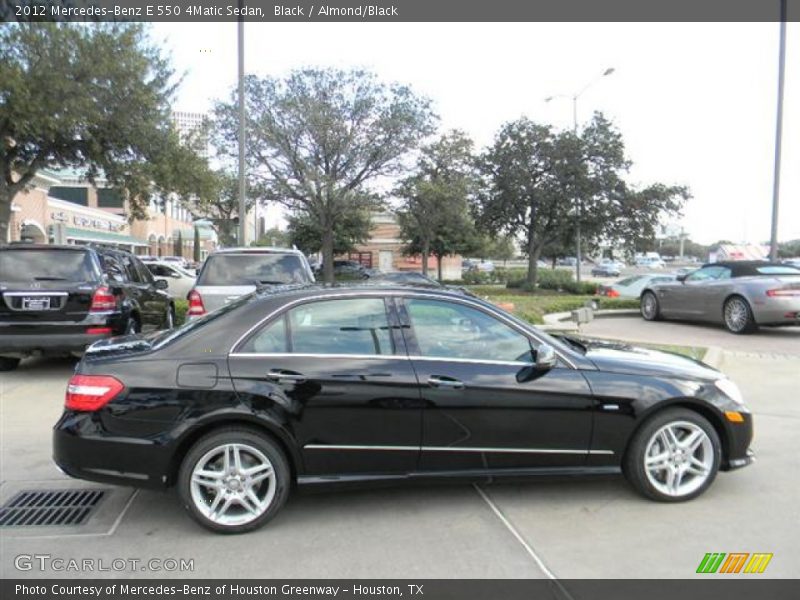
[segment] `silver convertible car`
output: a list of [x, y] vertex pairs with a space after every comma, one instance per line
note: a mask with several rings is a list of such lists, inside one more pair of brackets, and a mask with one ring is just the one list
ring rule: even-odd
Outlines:
[[724, 324], [730, 332], [741, 334], [754, 331], [760, 326], [777, 326], [800, 325], [800, 269], [789, 265], [762, 261], [737, 261], [707, 264], [688, 275], [681, 275], [674, 281], [651, 285], [643, 289], [640, 299], [641, 314], [645, 320], [674, 319], [705, 321]]

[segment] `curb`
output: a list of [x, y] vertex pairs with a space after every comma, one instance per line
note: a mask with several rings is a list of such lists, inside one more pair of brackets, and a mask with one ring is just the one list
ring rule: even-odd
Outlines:
[[[578, 325], [571, 321], [572, 311], [567, 312], [551, 313], [543, 315], [544, 325], [538, 325], [539, 329], [548, 330], [579, 331]], [[594, 311], [594, 317], [601, 318], [627, 317], [640, 314], [639, 309], [603, 309]]]

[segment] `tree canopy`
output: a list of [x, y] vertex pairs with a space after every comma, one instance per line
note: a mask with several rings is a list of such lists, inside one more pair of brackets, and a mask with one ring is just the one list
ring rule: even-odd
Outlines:
[[124, 191], [130, 204], [131, 217], [142, 217], [152, 194], [177, 193], [184, 196], [196, 193], [209, 182], [207, 164], [189, 147], [182, 144], [170, 121], [170, 108], [177, 81], [168, 61], [149, 39], [142, 24], [105, 23], [77, 26], [73, 24], [38, 23], [34, 24], [8, 24], [0, 29], [0, 46], [4, 51], [0, 64], [0, 239], [4, 239], [9, 222], [11, 201], [41, 169], [70, 167], [82, 170], [90, 182], [102, 174], [108, 184]]
[[[321, 235], [325, 282], [333, 281], [333, 258], [336, 232], [342, 220], [355, 213], [374, 208], [374, 198], [369, 186], [382, 178], [397, 174], [402, 165], [402, 158], [433, 131], [435, 118], [430, 109], [430, 101], [416, 95], [405, 85], [381, 83], [374, 74], [362, 70], [304, 69], [293, 71], [285, 78], [248, 76], [245, 83], [248, 171], [258, 185], [260, 198], [280, 203], [316, 228]], [[235, 149], [238, 132], [238, 117], [235, 94], [230, 101], [218, 103], [214, 112], [216, 123], [214, 137], [216, 147]]]

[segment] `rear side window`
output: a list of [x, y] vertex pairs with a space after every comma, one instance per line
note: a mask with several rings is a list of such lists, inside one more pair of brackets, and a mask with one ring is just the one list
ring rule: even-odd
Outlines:
[[0, 280], [8, 282], [53, 281], [69, 281], [73, 282], [96, 281], [98, 274], [89, 252], [82, 250], [65, 250], [27, 249], [0, 251]]
[[311, 281], [302, 260], [298, 255], [290, 254], [217, 254], [209, 257], [197, 281], [198, 285], [213, 286], [267, 284], [281, 284], [304, 283]]
[[759, 274], [766, 275], [800, 275], [800, 269], [787, 265], [784, 266], [770, 265], [768, 266], [757, 267], [756, 270]]
[[384, 301], [379, 298], [357, 298], [314, 302], [298, 306], [265, 327], [248, 340], [240, 352], [248, 353], [282, 353], [342, 355], [391, 355], [395, 352]]

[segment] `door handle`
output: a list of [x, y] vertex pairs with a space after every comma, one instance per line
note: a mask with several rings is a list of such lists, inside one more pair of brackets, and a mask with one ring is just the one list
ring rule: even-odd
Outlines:
[[267, 377], [271, 380], [278, 382], [283, 382], [302, 383], [308, 379], [302, 374], [290, 371], [279, 370], [275, 369], [268, 372]]
[[465, 386], [463, 382], [452, 378], [431, 375], [428, 379], [427, 382], [429, 386], [436, 388], [443, 387], [441, 388], [460, 389], [464, 389]]

